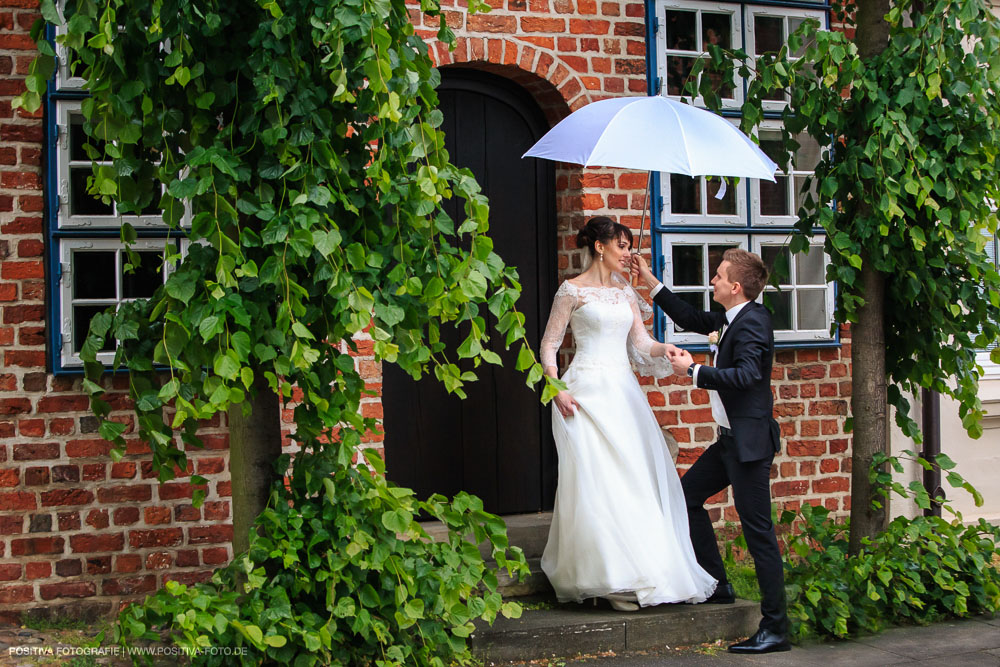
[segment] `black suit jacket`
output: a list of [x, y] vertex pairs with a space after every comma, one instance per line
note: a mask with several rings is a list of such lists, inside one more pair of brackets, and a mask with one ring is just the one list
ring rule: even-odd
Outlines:
[[[737, 314], [721, 339], [714, 366], [701, 366], [698, 372], [698, 387], [718, 391], [735, 438], [738, 458], [742, 463], [771, 457], [780, 450], [780, 430], [773, 416], [773, 397], [770, 386], [774, 351], [774, 338], [770, 312], [763, 305], [749, 301]], [[652, 299], [676, 323], [686, 330], [707, 334], [718, 330], [727, 322], [725, 312], [700, 312], [664, 287]]]

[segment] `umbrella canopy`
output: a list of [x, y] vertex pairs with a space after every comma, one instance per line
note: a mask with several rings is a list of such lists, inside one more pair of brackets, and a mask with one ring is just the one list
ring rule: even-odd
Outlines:
[[761, 151], [758, 146], [730, 122], [711, 112], [659, 96], [614, 98], [591, 103], [569, 115], [548, 132], [521, 157], [535, 157], [590, 166], [615, 167], [701, 176], [705, 175], [758, 178], [773, 181], [777, 165]]

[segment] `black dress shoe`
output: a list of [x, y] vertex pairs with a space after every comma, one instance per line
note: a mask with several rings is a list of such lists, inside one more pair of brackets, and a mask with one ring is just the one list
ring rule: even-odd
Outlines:
[[790, 643], [785, 635], [778, 634], [766, 629], [761, 629], [747, 640], [732, 645], [728, 647], [728, 651], [732, 653], [751, 654], [761, 654], [765, 653], [789, 651], [791, 647]]
[[736, 599], [735, 592], [733, 586], [727, 582], [728, 583], [719, 584], [711, 596], [706, 599], [703, 603], [714, 604], [733, 604]]

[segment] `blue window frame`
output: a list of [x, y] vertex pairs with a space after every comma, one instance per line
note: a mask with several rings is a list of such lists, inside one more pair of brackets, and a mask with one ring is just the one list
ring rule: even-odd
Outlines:
[[[720, 186], [718, 179], [654, 173], [652, 188], [652, 251], [655, 272], [665, 285], [700, 309], [722, 308], [711, 300], [710, 279], [727, 247], [740, 247], [758, 253], [770, 264], [783, 254], [791, 272], [779, 289], [769, 286], [760, 298], [774, 313], [776, 345], [780, 347], [818, 347], [839, 345], [839, 335], [833, 325], [835, 285], [824, 280], [828, 259], [822, 251], [822, 237], [815, 237], [808, 253], [789, 255], [786, 245], [795, 223], [802, 185], [825, 148], [803, 135], [800, 148], [786, 172], [778, 172], [776, 184], [747, 178], [720, 199], [714, 197]], [[779, 48], [804, 19], [813, 18], [829, 28], [829, 5], [824, 2], [743, 2], [692, 0], [646, 0], [647, 82], [649, 94], [677, 95], [695, 60], [703, 57], [708, 43], [743, 49], [755, 56]], [[774, 153], [780, 150], [781, 112], [787, 101], [781, 92], [764, 103], [765, 120], [757, 131], [763, 151]], [[661, 339], [695, 349], [707, 349], [706, 337], [679, 329], [657, 309], [654, 329]], [[724, 117], [737, 124], [748, 81], [720, 82]]]

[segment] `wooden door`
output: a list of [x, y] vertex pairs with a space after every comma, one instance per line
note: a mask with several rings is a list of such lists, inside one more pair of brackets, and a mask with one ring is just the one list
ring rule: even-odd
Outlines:
[[[543, 510], [552, 508], [556, 477], [556, 458], [551, 432], [550, 407], [541, 405], [538, 392], [526, 387], [524, 374], [514, 370], [517, 349], [506, 351], [494, 319], [486, 310], [492, 349], [503, 357], [503, 368], [483, 364], [476, 370], [479, 380], [466, 386], [467, 400], [450, 395], [432, 375], [416, 382], [392, 364], [383, 364], [383, 402], [387, 474], [391, 480], [415, 490], [421, 498], [437, 492], [451, 496], [462, 489], [481, 497], [487, 510], [505, 514]], [[528, 339], [537, 351], [554, 292], [556, 273], [554, 183], [552, 162], [520, 157], [549, 127], [529, 93], [504, 78], [470, 69], [444, 68], [439, 93], [447, 149], [453, 164], [471, 169], [490, 201], [490, 233], [496, 252], [509, 264], [517, 267], [523, 291], [516, 307], [525, 314]], [[456, 222], [464, 218], [456, 201], [448, 212]], [[448, 342], [453, 350], [465, 336], [454, 330]]]

